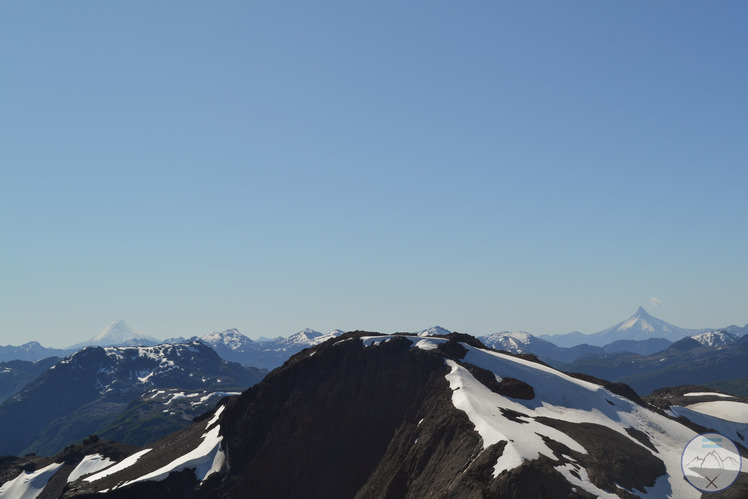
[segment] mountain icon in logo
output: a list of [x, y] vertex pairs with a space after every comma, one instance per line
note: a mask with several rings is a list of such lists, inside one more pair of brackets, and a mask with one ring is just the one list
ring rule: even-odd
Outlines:
[[690, 441], [683, 451], [681, 463], [684, 476], [689, 483], [699, 490], [706, 492], [716, 492], [724, 489], [732, 485], [740, 472], [741, 466], [741, 457], [737, 448], [733, 442], [720, 434], [712, 433], [699, 435]]

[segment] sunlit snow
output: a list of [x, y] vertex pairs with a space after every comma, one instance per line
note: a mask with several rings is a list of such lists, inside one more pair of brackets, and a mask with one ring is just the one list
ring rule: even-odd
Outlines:
[[742, 402], [732, 401], [721, 401], [714, 401], [691, 404], [686, 407], [687, 410], [739, 424], [748, 424], [748, 404]]
[[731, 395], [714, 392], [690, 392], [692, 393], [687, 393], [683, 395], [686, 396], [714, 396], [726, 398], [735, 398]]
[[91, 474], [104, 469], [116, 462], [98, 454], [86, 455], [74, 470], [70, 474], [67, 481], [72, 482], [85, 475]]
[[33, 499], [37, 497], [46, 486], [50, 479], [64, 463], [53, 463], [41, 469], [31, 472], [23, 472], [14, 479], [7, 482], [0, 488], [0, 498], [15, 499]]
[[[499, 474], [543, 454], [554, 457], [538, 434], [547, 436], [585, 454], [583, 447], [566, 434], [537, 422], [534, 418], [541, 416], [576, 423], [593, 423], [608, 427], [640, 447], [644, 444], [627, 434], [626, 428], [634, 428], [646, 434], [658, 451], [657, 456], [666, 466], [667, 474], [657, 480], [654, 486], [635, 494], [646, 497], [699, 497], [698, 491], [681, 479], [680, 458], [685, 445], [696, 435], [694, 431], [662, 415], [649, 410], [596, 384], [578, 379], [544, 365], [503, 353], [480, 349], [461, 343], [468, 350], [463, 361], [493, 372], [497, 379], [514, 378], [533, 386], [535, 397], [530, 400], [515, 399], [496, 394], [474, 378], [468, 370], [451, 360], [445, 360], [451, 369], [447, 377], [453, 392], [453, 405], [466, 413], [482, 438], [484, 448], [502, 440], [507, 442], [504, 452], [495, 465], [494, 473]], [[447, 342], [444, 338], [407, 337], [418, 348], [431, 349], [440, 342]], [[526, 424], [503, 417], [501, 408], [513, 410], [523, 415], [518, 418]], [[587, 481], [579, 480], [575, 485], [599, 496], [599, 489]], [[386, 337], [362, 337], [364, 345], [372, 345]]]
[[153, 449], [149, 448], [148, 449], [144, 449], [126, 458], [119, 463], [93, 475], [84, 478], [82, 479], [88, 482], [93, 482], [115, 473], [116, 473], [129, 467], [136, 463], [141, 457]]
[[[178, 472], [188, 468], [194, 469], [198, 480], [203, 482], [211, 473], [223, 471], [226, 461], [226, 457], [221, 445], [222, 438], [219, 434], [221, 425], [216, 425], [202, 436], [202, 442], [193, 450], [181, 456], [170, 463], [154, 471], [136, 479], [125, 483], [118, 487], [124, 487], [131, 484], [144, 481], [159, 481], [165, 479], [171, 472]], [[217, 422], [221, 413], [225, 406], [221, 406], [206, 427], [209, 427]]]

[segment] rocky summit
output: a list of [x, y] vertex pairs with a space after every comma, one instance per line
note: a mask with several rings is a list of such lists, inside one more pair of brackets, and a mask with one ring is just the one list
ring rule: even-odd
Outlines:
[[[455, 334], [444, 336], [387, 335], [354, 331], [301, 352], [239, 396], [227, 398], [188, 427], [126, 455], [74, 448], [77, 460], [62, 455], [21, 468], [17, 460], [5, 464], [13, 469], [0, 489], [24, 492], [22, 483], [34, 483], [43, 495], [46, 482], [57, 487], [54, 494], [67, 498], [79, 497], [352, 498], [414, 498], [433, 497], [480, 498], [701, 497], [684, 479], [680, 461], [685, 444], [706, 428], [681, 415], [643, 401], [628, 386], [560, 372], [529, 356], [491, 350], [471, 336]], [[747, 475], [743, 472], [724, 497], [745, 497], [748, 487]], [[746, 448], [738, 423], [723, 422], [723, 431], [732, 431], [745, 457]]]

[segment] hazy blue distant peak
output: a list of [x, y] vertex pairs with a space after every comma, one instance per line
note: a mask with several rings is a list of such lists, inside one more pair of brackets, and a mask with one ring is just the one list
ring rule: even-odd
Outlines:
[[70, 347], [72, 349], [78, 349], [87, 346], [121, 346], [126, 345], [130, 346], [135, 345], [152, 346], [161, 342], [154, 337], [142, 333], [131, 326], [124, 320], [118, 319], [107, 326], [98, 334], [86, 341]]
[[272, 338], [265, 336], [261, 336], [255, 340], [256, 342], [260, 343], [264, 343], [273, 341], [277, 341], [283, 339], [283, 337], [279, 336]]

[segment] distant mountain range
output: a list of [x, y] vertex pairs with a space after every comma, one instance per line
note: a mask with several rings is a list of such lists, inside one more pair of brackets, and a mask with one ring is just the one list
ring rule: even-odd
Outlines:
[[76, 350], [51, 348], [42, 346], [38, 341], [31, 341], [19, 346], [0, 346], [0, 362], [19, 360], [33, 362], [50, 357], [65, 357]]
[[[625, 382], [641, 394], [647, 394], [659, 388], [685, 384], [709, 384], [739, 395], [748, 395], [748, 329], [731, 326], [722, 330], [689, 330], [675, 327], [649, 314], [641, 307], [632, 317], [615, 326], [592, 335], [573, 334], [565, 339], [584, 337], [598, 343], [619, 338], [601, 346], [584, 343], [568, 347], [559, 346], [546, 339], [554, 336], [536, 337], [526, 332], [502, 332], [479, 338], [485, 345], [495, 349], [518, 353], [532, 354], [549, 364], [564, 371], [582, 373], [613, 381]], [[672, 337], [693, 333], [672, 343], [669, 339], [651, 336], [658, 334]]]
[[[748, 336], [737, 337], [723, 331], [715, 331], [697, 335], [679, 340], [666, 349], [649, 355], [641, 355], [625, 352], [610, 354], [585, 356], [565, 364], [556, 364], [563, 371], [584, 373], [605, 379], [627, 383], [640, 394], [647, 394], [659, 388], [678, 385], [697, 384], [702, 385], [719, 382], [734, 381], [738, 387], [748, 387]], [[740, 388], [737, 393], [741, 394], [745, 388]]]
[[524, 332], [500, 332], [479, 338], [485, 345], [498, 350], [503, 350], [515, 353], [530, 353], [553, 365], [559, 365], [587, 355], [601, 355], [619, 352], [629, 352], [647, 355], [665, 349], [671, 345], [671, 341], [661, 338], [653, 338], [642, 340], [617, 340], [601, 347], [587, 344], [582, 344], [570, 347], [560, 347], [551, 342]]
[[199, 341], [212, 348], [223, 358], [230, 361], [239, 363], [244, 366], [252, 366], [265, 369], [273, 369], [281, 365], [294, 354], [332, 338], [342, 335], [344, 331], [336, 330], [326, 334], [310, 329], [305, 329], [286, 338], [280, 337], [263, 341], [255, 341], [242, 334], [236, 329], [230, 329], [225, 331], [209, 333], [201, 337], [194, 337], [187, 340], [181, 337], [168, 339], [167, 342], [175, 344], [185, 341]]
[[[163, 343], [172, 344], [195, 340], [199, 340], [215, 349], [224, 359], [240, 363], [270, 369], [280, 366], [290, 355], [342, 334], [341, 329], [324, 334], [309, 328], [286, 337], [251, 339], [235, 329], [209, 333], [201, 337], [175, 337], [161, 341], [156, 338], [142, 333], [120, 319], [110, 324], [94, 337], [65, 349], [46, 348], [34, 341], [18, 346], [0, 346], [0, 361], [19, 360], [35, 361], [52, 356], [64, 357], [86, 346], [152, 346]], [[665, 348], [669, 344], [682, 338], [717, 330], [716, 328], [706, 329], [686, 329], [671, 325], [649, 314], [641, 306], [635, 314], [619, 324], [593, 334], [584, 334], [579, 332], [557, 335], [534, 335], [522, 332], [503, 332], [480, 337], [487, 345], [512, 351], [526, 349], [542, 357], [567, 362], [589, 353], [608, 353], [626, 351], [645, 355]], [[438, 325], [415, 333], [422, 335], [446, 335], [452, 332]], [[742, 327], [731, 325], [720, 329], [736, 336], [748, 335], [748, 324]]]

